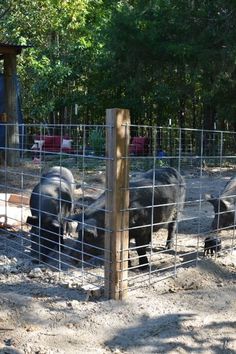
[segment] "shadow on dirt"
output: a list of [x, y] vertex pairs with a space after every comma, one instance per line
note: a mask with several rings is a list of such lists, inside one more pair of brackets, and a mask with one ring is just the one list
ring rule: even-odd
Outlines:
[[11, 347], [6, 346], [0, 349], [0, 354], [23, 354], [23, 352], [16, 349], [11, 346]]
[[[222, 338], [218, 337], [217, 333], [221, 328], [221, 331], [229, 329], [236, 328], [236, 321], [212, 322], [211, 324], [203, 326], [203, 330], [206, 335], [203, 338], [198, 335], [199, 328], [194, 328], [194, 323], [196, 319], [196, 315], [187, 313], [181, 314], [174, 313], [154, 318], [150, 318], [146, 316], [141, 317], [137, 326], [122, 329], [111, 339], [105, 342], [105, 345], [112, 349], [144, 353], [197, 353], [210, 352], [215, 354], [234, 353], [234, 351], [227, 348], [233, 339], [228, 335]], [[212, 341], [207, 340], [209, 329], [215, 333], [214, 343], [212, 346]]]

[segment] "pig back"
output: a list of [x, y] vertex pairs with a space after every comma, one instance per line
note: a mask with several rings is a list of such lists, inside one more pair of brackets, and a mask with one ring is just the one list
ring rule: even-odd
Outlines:
[[225, 187], [221, 194], [220, 198], [225, 198], [233, 204], [236, 200], [236, 177], [232, 177], [225, 186]]
[[72, 172], [68, 169], [64, 167], [60, 166], [54, 166], [50, 168], [46, 173], [42, 174], [41, 181], [41, 183], [43, 183], [48, 180], [50, 181], [50, 184], [53, 180], [57, 183], [63, 183], [64, 185], [67, 184], [72, 194], [74, 193], [75, 183], [74, 178]]
[[33, 216], [52, 214], [57, 216], [60, 212], [64, 216], [68, 216], [72, 209], [73, 197], [74, 181], [73, 176], [69, 170], [68, 171], [67, 175], [63, 176], [59, 175], [59, 170], [57, 169], [53, 170], [53, 168], [49, 170], [49, 173], [42, 175], [40, 182], [35, 186], [32, 192], [30, 200], [30, 205], [31, 211]]
[[[172, 219], [173, 215], [178, 211], [182, 210], [185, 197], [185, 191], [186, 189], [184, 180], [180, 174], [173, 168], [163, 168], [165, 169], [148, 170], [139, 180], [131, 181], [130, 186], [130, 226], [150, 225], [152, 223], [159, 223], [166, 222]], [[156, 225], [153, 229], [159, 229], [163, 225]]]

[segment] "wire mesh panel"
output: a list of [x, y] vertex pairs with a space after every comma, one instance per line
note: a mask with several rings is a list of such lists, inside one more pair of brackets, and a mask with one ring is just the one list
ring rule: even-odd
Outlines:
[[[139, 205], [135, 212], [136, 221], [129, 221], [137, 226], [137, 231], [135, 234], [130, 228], [130, 237], [134, 236], [135, 243], [131, 238], [129, 282], [130, 286], [140, 286], [140, 284], [149, 284], [157, 280], [175, 274], [178, 267], [185, 266], [195, 263], [204, 256], [218, 256], [223, 252], [235, 248], [235, 195], [236, 191], [235, 172], [235, 133], [231, 132], [210, 131], [142, 126], [142, 134], [149, 137], [150, 145], [149, 152], [138, 156], [132, 151], [129, 156], [131, 169], [131, 176], [130, 184], [143, 184], [147, 184], [147, 169], [152, 173], [149, 182], [152, 195], [147, 202], [149, 191], [145, 188], [136, 194], [133, 198], [130, 190], [131, 205], [134, 198], [134, 203]], [[146, 251], [147, 263], [144, 268], [137, 260], [137, 253], [141, 254], [136, 240], [141, 236], [138, 226], [145, 214], [150, 219], [149, 228], [144, 231], [145, 235], [142, 239], [143, 255]], [[183, 193], [182, 182], [175, 180], [172, 188], [169, 179], [174, 170], [184, 178], [185, 190], [185, 199], [181, 200]], [[171, 231], [174, 227], [173, 241], [168, 246], [168, 241]], [[173, 200], [174, 190], [180, 191], [178, 197]], [[167, 207], [174, 210], [172, 216], [167, 213]], [[132, 129], [134, 136], [138, 135], [133, 125]], [[155, 207], [158, 211], [155, 217]]]
[[[75, 282], [80, 285], [88, 283], [100, 286], [104, 285], [104, 245], [100, 248], [95, 245], [91, 251], [92, 245], [86, 255], [86, 246], [84, 238], [84, 212], [87, 206], [100, 196], [105, 190], [105, 169], [106, 165], [105, 148], [105, 134], [106, 126], [79, 126], [24, 125], [17, 138], [19, 142], [13, 149], [6, 141], [1, 148], [0, 190], [1, 216], [1, 252], [28, 264], [41, 265], [52, 268], [55, 272], [59, 271], [61, 278], [73, 277]], [[8, 154], [14, 155], [13, 163], [9, 163]], [[9, 124], [5, 124], [6, 137], [7, 137]], [[93, 258], [88, 257], [92, 252]], [[81, 238], [80, 227], [83, 234]]]
[[[205, 256], [220, 256], [221, 252], [233, 250], [236, 245], [235, 227], [236, 223], [236, 162], [235, 133], [231, 132], [182, 129], [167, 127], [124, 125], [122, 140], [119, 134], [114, 135], [115, 126], [111, 124], [101, 125], [19, 125], [17, 136], [12, 143], [10, 124], [5, 123], [4, 128], [4, 136], [0, 149], [0, 227], [0, 252], [20, 264], [32, 267], [49, 267], [59, 274], [62, 283], [70, 279], [79, 286], [90, 284], [106, 288], [111, 282], [121, 292], [127, 290], [125, 284], [128, 283], [130, 288], [148, 284], [176, 274], [178, 268], [195, 263]], [[123, 203], [128, 194], [130, 203]], [[118, 214], [121, 219], [117, 222]], [[128, 180], [122, 178], [126, 175]]]

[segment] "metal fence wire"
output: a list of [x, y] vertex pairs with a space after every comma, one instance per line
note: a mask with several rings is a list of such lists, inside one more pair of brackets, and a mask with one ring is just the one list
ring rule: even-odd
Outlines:
[[123, 298], [129, 289], [150, 284], [176, 274], [178, 268], [195, 264], [204, 257], [218, 257], [224, 252], [229, 252], [236, 248], [236, 163], [235, 132], [198, 130], [151, 126], [135, 126], [122, 119], [118, 128], [115, 123], [121, 111], [111, 111], [114, 121], [107, 119], [106, 125], [95, 126], [87, 125], [46, 125], [26, 124], [20, 127], [13, 143], [8, 131], [10, 124], [4, 123], [4, 139], [1, 143], [0, 154], [1, 161], [0, 172], [0, 259], [7, 258], [22, 266], [39, 267], [49, 267], [59, 274], [62, 283], [69, 279], [79, 286], [92, 286], [105, 289], [108, 297]]

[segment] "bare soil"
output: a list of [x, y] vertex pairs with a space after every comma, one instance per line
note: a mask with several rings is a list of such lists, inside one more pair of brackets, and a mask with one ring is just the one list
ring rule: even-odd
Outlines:
[[0, 297], [0, 353], [46, 354], [53, 353], [170, 353], [236, 353], [236, 253], [225, 255], [216, 259], [209, 259], [199, 262], [198, 267], [191, 267], [179, 270], [175, 279], [171, 278], [158, 282], [148, 288], [139, 288], [130, 292], [127, 300], [123, 301], [106, 300], [102, 297], [87, 299], [86, 293], [81, 290], [65, 288], [57, 282], [52, 271], [44, 269], [33, 274], [27, 269], [18, 273], [13, 273], [6, 271], [0, 275], [1, 284]]

